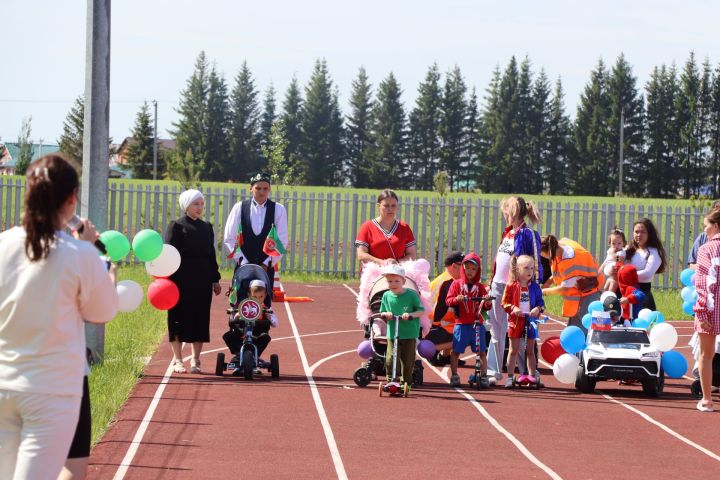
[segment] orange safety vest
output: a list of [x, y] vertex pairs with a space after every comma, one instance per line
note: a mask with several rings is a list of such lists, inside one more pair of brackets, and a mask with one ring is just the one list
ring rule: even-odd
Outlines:
[[563, 281], [579, 276], [586, 277], [597, 277], [598, 281], [598, 286], [594, 289], [582, 292], [575, 286], [566, 288], [563, 294], [563, 306], [562, 315], [569, 318], [575, 316], [577, 312], [582, 298], [599, 291], [604, 283], [604, 277], [598, 273], [598, 265], [593, 256], [577, 242], [566, 238], [561, 238], [558, 242], [560, 246], [573, 248], [574, 253], [574, 257], [559, 260], [555, 257], [552, 262], [552, 273], [554, 281], [556, 285], [561, 285]]
[[435, 321], [434, 316], [434, 308], [437, 303], [442, 284], [449, 280], [453, 280], [453, 277], [446, 271], [444, 271], [431, 281], [429, 285], [431, 295], [433, 302], [433, 310], [429, 312], [429, 317], [435, 326], [440, 326], [450, 333], [453, 333], [455, 321], [455, 314], [453, 309], [449, 308], [444, 316], [439, 321]]

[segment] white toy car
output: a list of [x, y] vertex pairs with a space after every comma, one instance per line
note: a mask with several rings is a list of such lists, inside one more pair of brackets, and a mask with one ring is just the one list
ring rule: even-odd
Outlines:
[[636, 380], [642, 383], [644, 394], [655, 397], [662, 393], [664, 385], [664, 373], [661, 366], [661, 352], [651, 346], [647, 331], [641, 328], [621, 327], [614, 327], [608, 330], [590, 330], [587, 339], [588, 347], [582, 351], [575, 384], [577, 390], [584, 393], [593, 393], [597, 380]]

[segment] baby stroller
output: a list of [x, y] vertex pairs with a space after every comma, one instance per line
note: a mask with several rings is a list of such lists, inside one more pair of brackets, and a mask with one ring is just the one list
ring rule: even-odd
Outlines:
[[[691, 338], [689, 343], [692, 348], [693, 355], [695, 359], [695, 365], [693, 369], [693, 374], [694, 380], [690, 386], [691, 394], [694, 398], [702, 398], [703, 394], [701, 386], [698, 367], [699, 351], [699, 341], [698, 334], [696, 331]], [[716, 340], [716, 348], [712, 363], [712, 381], [713, 391], [720, 386], [720, 336], [718, 336]]]
[[[225, 370], [232, 370], [234, 375], [242, 375], [246, 380], [251, 380], [258, 369], [267, 369], [273, 378], [279, 378], [279, 358], [277, 354], [271, 354], [269, 363], [262, 361], [258, 354], [258, 344], [264, 342], [269, 343], [269, 337], [267, 333], [254, 334], [258, 320], [262, 319], [263, 312], [268, 308], [247, 296], [249, 285], [252, 280], [262, 280], [266, 286], [270, 284], [266, 273], [259, 265], [247, 264], [238, 268], [233, 275], [231, 292], [235, 291], [235, 295], [230, 295], [230, 305], [226, 311], [229, 317], [229, 330], [222, 338], [240, 339], [240, 345], [238, 353], [226, 364], [225, 359], [225, 353], [221, 352], [217, 354], [215, 375], [222, 376]], [[271, 297], [271, 291], [266, 294]], [[234, 317], [239, 313], [239, 319]]]
[[[385, 366], [385, 356], [388, 345], [385, 330], [386, 325], [379, 315], [382, 297], [388, 286], [386, 278], [381, 274], [373, 283], [368, 295], [369, 303], [372, 313], [367, 323], [363, 325], [365, 339], [369, 339], [372, 349], [372, 356], [354, 372], [353, 379], [357, 386], [366, 387], [374, 377], [386, 375]], [[421, 360], [415, 360], [412, 384], [415, 387], [423, 385], [423, 368]], [[416, 283], [406, 276], [404, 287], [419, 292]]]

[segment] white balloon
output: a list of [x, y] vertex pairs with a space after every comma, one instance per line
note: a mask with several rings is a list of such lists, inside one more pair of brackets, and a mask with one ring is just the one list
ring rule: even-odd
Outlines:
[[663, 353], [673, 349], [677, 345], [678, 338], [677, 329], [668, 323], [661, 323], [655, 325], [650, 332], [649, 337], [651, 345]]
[[553, 365], [553, 374], [558, 381], [565, 384], [573, 384], [576, 380], [577, 370], [580, 362], [577, 356], [565, 353], [556, 359]]
[[143, 289], [137, 282], [130, 280], [122, 280], [117, 283], [116, 288], [118, 296], [118, 310], [122, 312], [131, 312], [138, 308], [141, 303], [144, 296]]
[[181, 262], [181, 258], [177, 249], [173, 246], [168, 244], [164, 244], [160, 255], [155, 259], [145, 264], [146, 270], [149, 274], [155, 277], [168, 277], [177, 271]]
[[605, 291], [607, 292], [603, 292], [600, 298], [600, 302], [604, 302], [606, 298], [611, 297], [617, 298], [616, 293], [612, 291]]
[[638, 318], [645, 320], [647, 320], [652, 312], [652, 310], [648, 308], [642, 308], [638, 314]]

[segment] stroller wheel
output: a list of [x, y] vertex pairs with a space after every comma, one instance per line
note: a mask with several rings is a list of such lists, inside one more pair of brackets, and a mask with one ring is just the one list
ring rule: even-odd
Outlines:
[[371, 373], [368, 368], [364, 367], [359, 367], [361, 368], [356, 369], [353, 375], [353, 380], [357, 386], [361, 387], [365, 387], [370, 384], [371, 378]]
[[691, 395], [695, 398], [702, 398], [703, 394], [701, 386], [700, 381], [701, 380], [697, 379], [695, 380], [694, 380], [690, 387], [691, 393]]
[[216, 367], [215, 372], [216, 376], [221, 376], [222, 378], [225, 368], [225, 354], [223, 353], [219, 353], [217, 354], [216, 363]]

